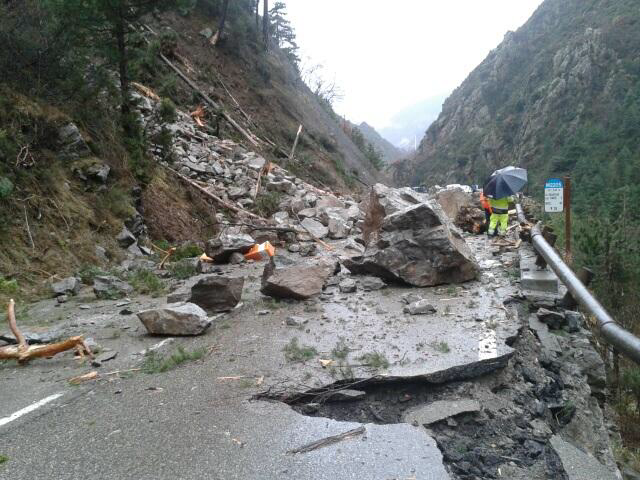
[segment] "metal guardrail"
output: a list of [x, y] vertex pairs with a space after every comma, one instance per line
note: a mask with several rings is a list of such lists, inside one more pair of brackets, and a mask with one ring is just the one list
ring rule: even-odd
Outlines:
[[[554, 248], [544, 239], [539, 224], [532, 227], [531, 236], [533, 246], [562, 281], [576, 301], [590, 314], [595, 318], [601, 337], [605, 340], [619, 352], [640, 365], [640, 338], [623, 328], [612, 318], [601, 304], [563, 261]], [[517, 203], [516, 208], [519, 222], [526, 223], [526, 219], [521, 205]]]

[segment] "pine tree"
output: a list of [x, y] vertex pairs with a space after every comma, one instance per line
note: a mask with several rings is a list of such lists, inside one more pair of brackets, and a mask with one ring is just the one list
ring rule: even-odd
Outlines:
[[277, 44], [280, 49], [298, 65], [300, 59], [297, 53], [299, 49], [296, 40], [295, 32], [290, 22], [286, 17], [286, 6], [284, 2], [278, 1], [270, 11], [270, 27], [271, 33]]
[[123, 129], [128, 137], [135, 136], [135, 122], [131, 121], [132, 102], [130, 92], [130, 54], [132, 40], [133, 26], [145, 15], [153, 11], [164, 10], [178, 6], [178, 0], [43, 0], [43, 2], [62, 23], [66, 24], [69, 29], [74, 29], [81, 35], [86, 35], [86, 40], [96, 46], [96, 53], [106, 59], [109, 65], [114, 64], [118, 71], [121, 97], [120, 102]]

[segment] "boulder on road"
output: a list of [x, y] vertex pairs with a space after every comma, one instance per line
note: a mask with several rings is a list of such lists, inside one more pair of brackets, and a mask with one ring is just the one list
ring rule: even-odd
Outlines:
[[190, 293], [188, 301], [197, 305], [209, 313], [216, 313], [230, 311], [240, 302], [244, 285], [244, 277], [229, 277], [214, 275], [204, 275], [195, 278]]
[[364, 254], [347, 260], [344, 265], [353, 273], [371, 274], [393, 281], [398, 281], [419, 287], [424, 287], [450, 283], [459, 283], [475, 279], [479, 272], [479, 267], [472, 253], [458, 229], [452, 226], [438, 205], [430, 202], [426, 197], [408, 189], [393, 190], [383, 186], [375, 185], [368, 203], [365, 237], [368, 243]]
[[207, 318], [207, 313], [197, 305], [190, 303], [175, 303], [159, 308], [142, 311], [136, 314], [149, 333], [155, 335], [201, 335], [211, 324], [211, 320]]
[[314, 263], [298, 263], [284, 258], [272, 257], [270, 261], [265, 267], [262, 278], [262, 285], [261, 292], [265, 295], [280, 298], [289, 298], [303, 300], [321, 292], [326, 281], [336, 271], [338, 264], [336, 260], [322, 259]]

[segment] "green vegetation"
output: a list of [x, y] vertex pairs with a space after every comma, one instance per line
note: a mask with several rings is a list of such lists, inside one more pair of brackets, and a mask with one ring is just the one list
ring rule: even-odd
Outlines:
[[439, 341], [441, 342], [434, 342], [430, 343], [430, 346], [435, 350], [440, 353], [441, 353], [445, 354], [450, 352], [451, 351], [450, 347], [447, 342], [443, 341]]
[[389, 362], [384, 354], [376, 351], [368, 353], [366, 353], [358, 358], [363, 362], [363, 364], [375, 370], [386, 369], [390, 366]]
[[345, 338], [340, 338], [336, 345], [332, 350], [331, 355], [332, 353], [332, 358], [344, 361], [347, 357], [350, 351], [349, 347], [346, 343]]
[[154, 273], [148, 270], [141, 269], [129, 274], [128, 281], [138, 294], [147, 294], [156, 297], [161, 295], [166, 292], [166, 286], [162, 279], [161, 279]]
[[317, 356], [318, 354], [317, 350], [313, 347], [309, 346], [301, 345], [300, 346], [298, 338], [292, 338], [290, 342], [284, 347], [285, 357], [289, 362], [305, 362]]
[[178, 347], [175, 352], [168, 356], [164, 356], [153, 351], [148, 353], [147, 354], [141, 367], [142, 372], [148, 374], [163, 373], [173, 369], [187, 362], [193, 362], [202, 359], [206, 354], [206, 349], [202, 348], [189, 351], [184, 349], [183, 347]]
[[270, 217], [270, 216], [279, 211], [279, 205], [281, 201], [281, 193], [273, 191], [271, 192], [262, 192], [256, 197], [253, 209], [256, 213], [266, 218]]
[[178, 262], [174, 263], [171, 263], [166, 267], [172, 277], [180, 280], [184, 280], [196, 275], [197, 273], [197, 268], [192, 264], [185, 262]]
[[0, 465], [4, 464], [4, 463], [8, 462], [9, 459], [10, 458], [5, 455], [1, 455], [0, 453]]
[[87, 285], [93, 284], [95, 277], [108, 275], [108, 273], [104, 271], [99, 267], [94, 265], [86, 265], [79, 270], [77, 274], [80, 278], [83, 283]]

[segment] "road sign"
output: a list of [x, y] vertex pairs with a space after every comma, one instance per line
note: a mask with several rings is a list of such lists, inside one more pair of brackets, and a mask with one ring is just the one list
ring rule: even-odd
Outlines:
[[564, 208], [564, 183], [562, 179], [559, 179], [549, 179], [545, 185], [545, 212], [550, 213], [554, 213], [563, 212]]

